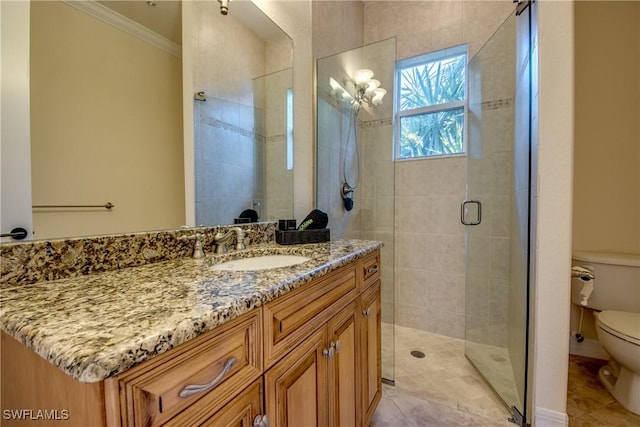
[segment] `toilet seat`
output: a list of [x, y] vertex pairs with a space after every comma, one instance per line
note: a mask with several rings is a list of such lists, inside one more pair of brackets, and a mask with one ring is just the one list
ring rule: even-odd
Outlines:
[[597, 319], [600, 327], [607, 332], [633, 344], [640, 346], [640, 313], [616, 311], [614, 310], [605, 310], [597, 314]]

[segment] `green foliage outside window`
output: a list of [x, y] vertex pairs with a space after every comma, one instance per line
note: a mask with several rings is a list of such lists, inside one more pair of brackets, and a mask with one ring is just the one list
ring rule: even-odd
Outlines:
[[399, 107], [400, 128], [398, 158], [408, 158], [448, 155], [463, 153], [464, 115], [466, 55], [462, 54], [401, 69], [399, 75], [400, 92]]

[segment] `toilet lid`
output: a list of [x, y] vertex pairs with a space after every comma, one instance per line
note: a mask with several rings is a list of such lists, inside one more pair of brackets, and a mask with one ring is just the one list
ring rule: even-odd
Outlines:
[[612, 330], [637, 340], [640, 340], [640, 313], [606, 310], [599, 313], [598, 318], [600, 323]]

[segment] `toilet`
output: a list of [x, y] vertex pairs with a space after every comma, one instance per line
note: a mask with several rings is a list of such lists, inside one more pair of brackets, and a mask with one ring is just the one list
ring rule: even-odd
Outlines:
[[596, 318], [596, 330], [599, 341], [611, 358], [607, 365], [602, 367], [599, 372], [599, 378], [608, 391], [624, 406], [633, 413], [640, 414], [640, 255], [591, 252], [574, 252], [572, 266], [586, 269], [593, 273], [593, 289], [584, 306], [584, 296], [580, 293], [586, 283], [579, 278], [572, 278], [572, 302], [576, 304], [596, 310], [594, 314]]

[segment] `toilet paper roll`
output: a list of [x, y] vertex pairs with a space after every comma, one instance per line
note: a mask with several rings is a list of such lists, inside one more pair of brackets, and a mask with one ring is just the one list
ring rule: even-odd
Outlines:
[[580, 291], [580, 295], [582, 296], [581, 306], [587, 306], [589, 297], [590, 297], [593, 291], [594, 287], [594, 280], [590, 279], [580, 279], [582, 283], [582, 287]]

